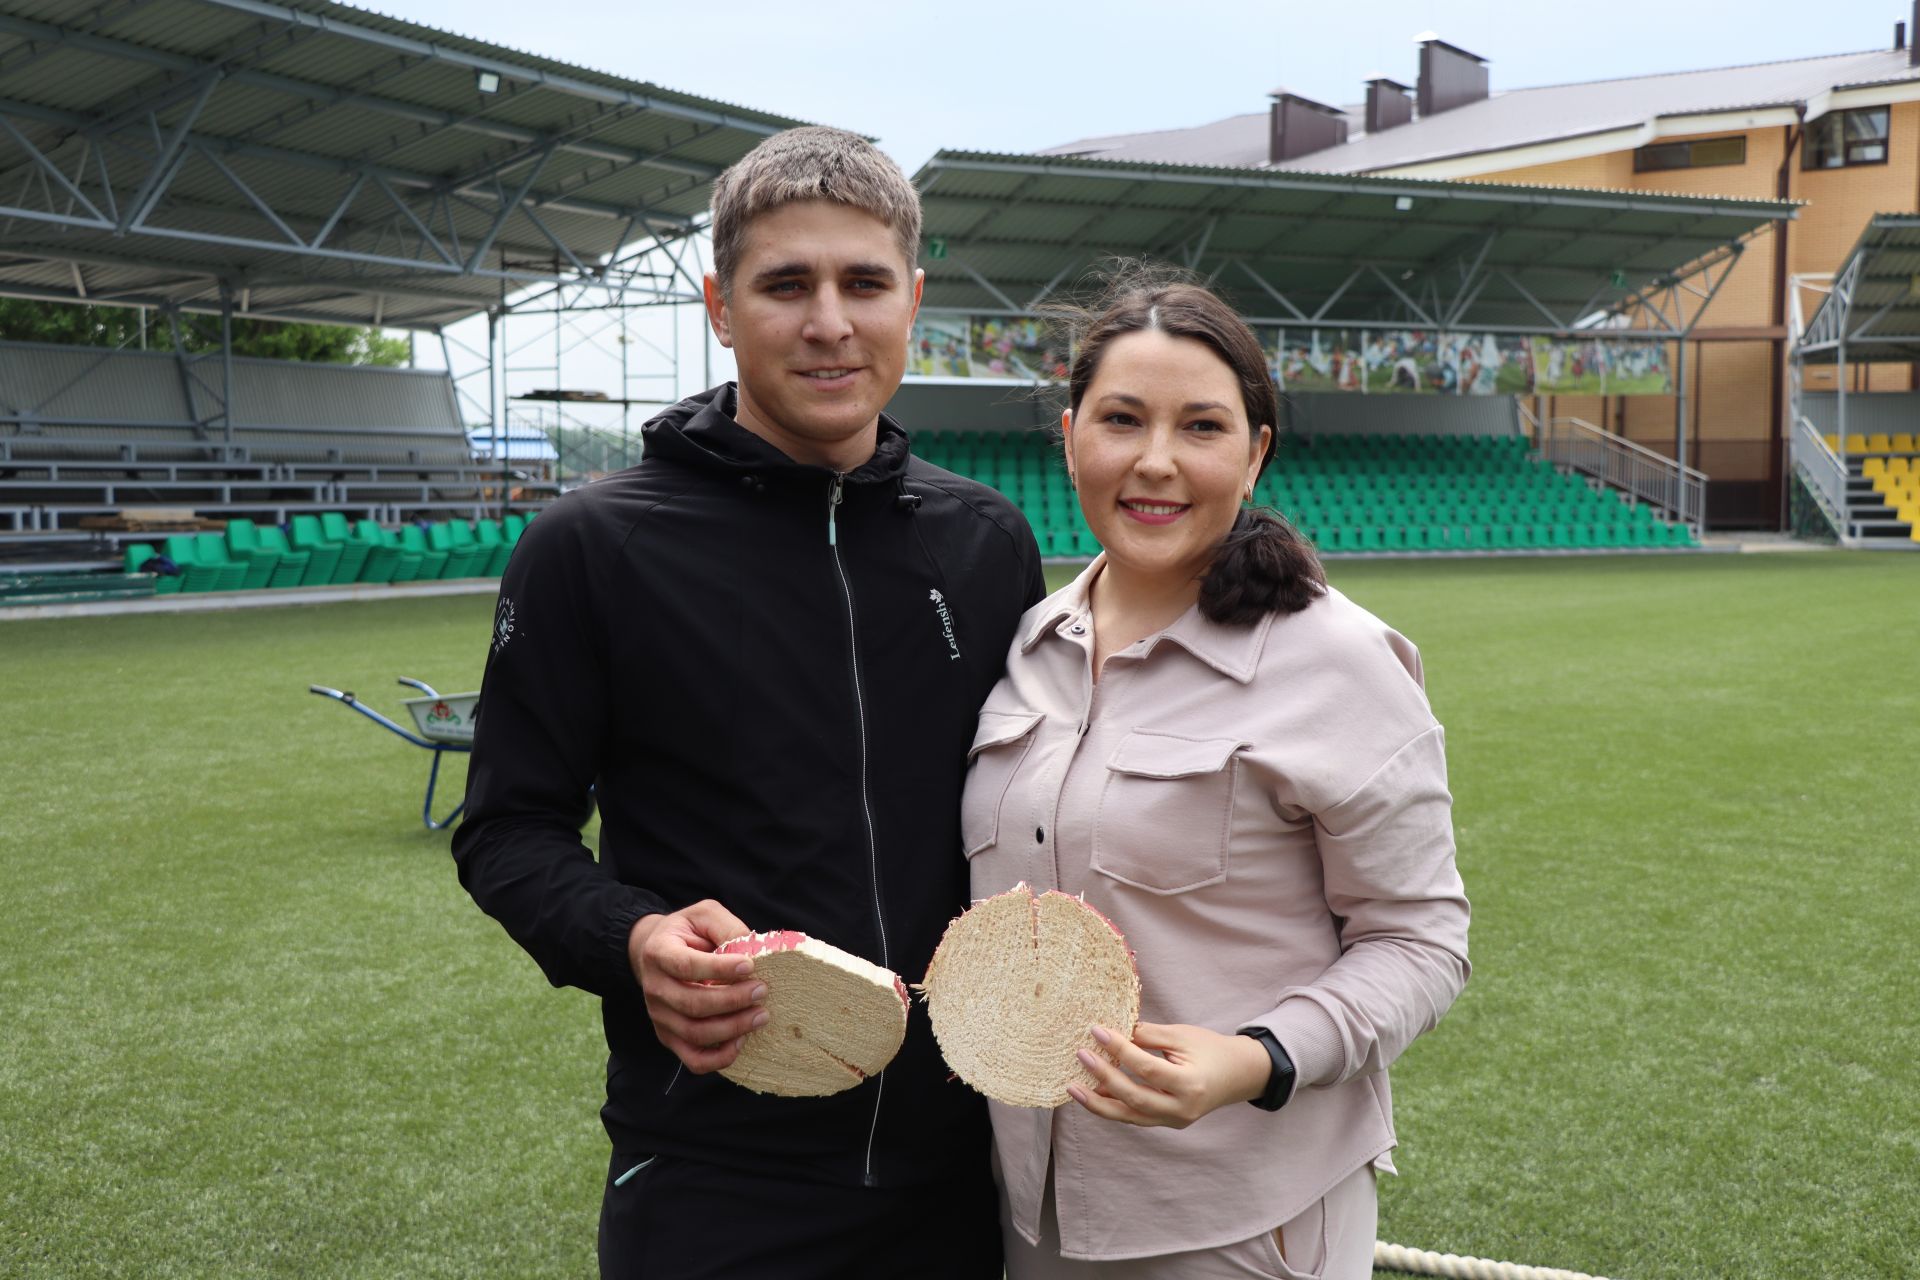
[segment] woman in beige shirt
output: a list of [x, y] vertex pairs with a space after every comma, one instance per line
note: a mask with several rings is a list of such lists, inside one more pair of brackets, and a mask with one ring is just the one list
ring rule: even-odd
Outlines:
[[1427, 706], [1415, 647], [1325, 583], [1313, 551], [1275, 513], [1243, 507], [1271, 452], [1277, 400], [1259, 341], [1224, 303], [1197, 285], [1143, 282], [1121, 287], [1079, 340], [1063, 423], [1067, 466], [1104, 555], [1023, 618], [1002, 680], [981, 712], [961, 821], [976, 898], [1025, 882], [1080, 895], [1118, 924], [1138, 956], [1143, 1020], [1136, 1029], [1095, 1029], [1107, 1056], [1084, 1056], [1099, 1086], [1053, 1112], [992, 1105], [1010, 1280], [1134, 1280], [1244, 1276], [1354, 1280], [1370, 1276], [1376, 1218], [1375, 1169], [1392, 1170], [1388, 1064], [1448, 1008], [1466, 980], [1468, 907], [1454, 862], [1442, 732]]

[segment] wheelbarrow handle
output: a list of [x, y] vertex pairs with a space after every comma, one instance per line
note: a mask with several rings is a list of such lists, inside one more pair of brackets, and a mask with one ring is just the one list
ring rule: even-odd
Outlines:
[[403, 686], [411, 687], [430, 697], [437, 698], [441, 696], [434, 688], [422, 681], [405, 677], [397, 678], [397, 683]]

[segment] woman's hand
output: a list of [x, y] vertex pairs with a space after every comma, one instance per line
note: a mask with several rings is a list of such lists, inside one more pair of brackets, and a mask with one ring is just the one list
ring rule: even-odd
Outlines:
[[1078, 1085], [1069, 1086], [1069, 1096], [1097, 1116], [1134, 1125], [1183, 1128], [1222, 1106], [1257, 1099], [1265, 1090], [1273, 1064], [1262, 1043], [1248, 1036], [1227, 1035], [1195, 1026], [1140, 1023], [1130, 1043], [1103, 1027], [1093, 1027], [1093, 1035], [1109, 1057], [1081, 1050], [1078, 1058], [1098, 1083], [1093, 1093]]

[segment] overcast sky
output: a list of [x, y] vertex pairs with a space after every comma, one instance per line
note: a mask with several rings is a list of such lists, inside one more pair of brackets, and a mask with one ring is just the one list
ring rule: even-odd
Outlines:
[[1412, 84], [1417, 74], [1415, 35], [1428, 30], [1489, 60], [1493, 89], [1506, 89], [1891, 47], [1893, 23], [1913, 17], [1911, 0], [1606, 0], [1606, 4], [1543, 0], [1060, 0], [1049, 3], [954, 4], [904, 0], [843, 0], [827, 6], [781, 0], [724, 0], [664, 5], [638, 0], [364, 0], [414, 21], [667, 87], [872, 135], [910, 173], [940, 147], [1018, 152], [1101, 134], [1190, 125], [1268, 107], [1268, 92], [1278, 86], [1333, 104], [1358, 102], [1364, 80], [1376, 72]]

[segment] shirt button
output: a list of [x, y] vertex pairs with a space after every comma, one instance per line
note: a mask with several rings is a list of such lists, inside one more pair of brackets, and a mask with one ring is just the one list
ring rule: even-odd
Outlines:
[[1035, 837], [1036, 843], [1044, 843], [1045, 837], [1045, 832], [1043, 827], [1036, 827], [1035, 832]]
[[1077, 636], [1084, 634], [1086, 629], [1083, 623], [1074, 623], [1070, 628], [1070, 633]]

